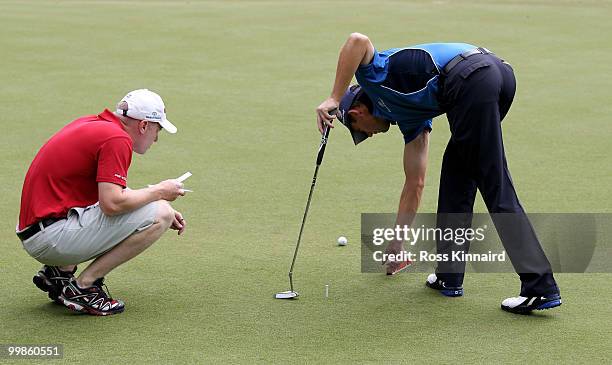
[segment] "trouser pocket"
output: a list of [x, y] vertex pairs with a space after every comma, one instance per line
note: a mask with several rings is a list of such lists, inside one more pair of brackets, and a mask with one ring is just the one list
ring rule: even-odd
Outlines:
[[37, 259], [44, 255], [48, 251], [51, 246], [52, 245], [41, 237], [44, 232], [39, 232], [38, 234], [30, 238], [24, 242], [21, 243], [24, 249], [32, 258]]
[[44, 228], [44, 229], [28, 239], [22, 242], [24, 250], [32, 257], [42, 263], [49, 264], [46, 259], [48, 255], [51, 255], [57, 243], [66, 222], [64, 219]]
[[464, 79], [466, 79], [476, 72], [488, 67], [492, 64], [491, 63], [487, 61], [481, 61], [470, 65], [461, 71], [459, 75]]
[[97, 214], [92, 214], [94, 210], [100, 209], [99, 207], [99, 203], [85, 207], [74, 207], [69, 210], [67, 228], [70, 229], [86, 227], [92, 223], [92, 221], [99, 220]]

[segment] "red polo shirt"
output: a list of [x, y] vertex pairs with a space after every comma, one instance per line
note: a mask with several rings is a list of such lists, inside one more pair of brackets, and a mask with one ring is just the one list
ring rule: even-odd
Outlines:
[[114, 183], [126, 188], [128, 171], [132, 156], [132, 140], [123, 127], [118, 117], [106, 108], [101, 114], [82, 117], [70, 123], [54, 135], [44, 144], [35, 157], [26, 175], [22, 191], [19, 224], [20, 230], [43, 219], [53, 217], [65, 217], [71, 207], [85, 207], [98, 202], [98, 182]]

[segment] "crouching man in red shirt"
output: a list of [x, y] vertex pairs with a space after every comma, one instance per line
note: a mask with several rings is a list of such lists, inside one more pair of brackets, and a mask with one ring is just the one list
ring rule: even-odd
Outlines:
[[[174, 134], [178, 129], [166, 119], [165, 106], [160, 96], [146, 89], [131, 91], [122, 99], [114, 113], [106, 109], [101, 114], [82, 117], [70, 123], [50, 138], [37, 153], [26, 175], [22, 192], [20, 213], [17, 233], [27, 253], [45, 265], [33, 278], [34, 284], [48, 294], [50, 298], [74, 310], [96, 315], [107, 315], [123, 312], [124, 303], [109, 296], [102, 288], [104, 276], [123, 263], [135, 257], [160, 238], [163, 233], [170, 228], [182, 233], [186, 226], [182, 215], [167, 203], [185, 194], [182, 183], [175, 180], [167, 180], [146, 188], [135, 190], [127, 189], [127, 178], [133, 152], [143, 155], [158, 138], [158, 132], [162, 129]], [[96, 259], [76, 277], [77, 264]]]

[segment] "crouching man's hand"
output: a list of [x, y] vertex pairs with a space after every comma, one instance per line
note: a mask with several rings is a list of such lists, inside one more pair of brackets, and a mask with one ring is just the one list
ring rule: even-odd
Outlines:
[[180, 196], [184, 196], [185, 192], [183, 188], [183, 183], [179, 182], [174, 179], [170, 179], [161, 182], [153, 186], [159, 194], [160, 198], [167, 201], [172, 201], [176, 200]]
[[172, 224], [170, 228], [178, 231], [178, 235], [181, 235], [184, 231], [186, 227], [186, 222], [181, 213], [175, 210], [174, 213], [174, 219]]

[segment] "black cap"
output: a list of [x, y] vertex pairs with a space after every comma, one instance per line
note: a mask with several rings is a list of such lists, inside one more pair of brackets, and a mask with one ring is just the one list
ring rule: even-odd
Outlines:
[[340, 104], [338, 108], [337, 116], [341, 123], [346, 126], [349, 130], [353, 139], [355, 145], [359, 144], [359, 143], [368, 138], [368, 136], [366, 133], [354, 130], [351, 125], [352, 123], [348, 114], [348, 111], [354, 106], [355, 102], [361, 98], [364, 93], [360, 85], [354, 84], [349, 87], [344, 95], [341, 100]]

